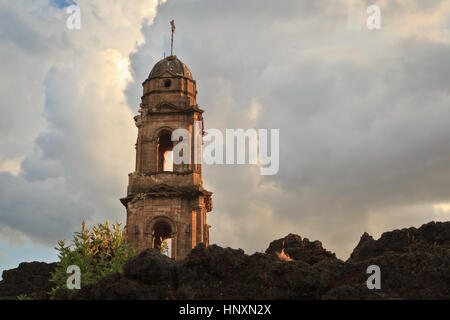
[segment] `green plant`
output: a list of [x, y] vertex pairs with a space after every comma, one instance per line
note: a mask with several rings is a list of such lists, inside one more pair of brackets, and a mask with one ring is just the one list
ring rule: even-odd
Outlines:
[[17, 296], [17, 300], [32, 300], [32, 298], [25, 294]]
[[60, 288], [66, 288], [66, 282], [68, 277], [67, 268], [71, 265], [76, 265], [80, 268], [81, 274], [81, 285], [82, 287], [96, 282], [107, 275], [119, 272], [123, 272], [123, 267], [128, 258], [136, 254], [136, 250], [125, 243], [120, 221], [110, 226], [108, 220], [103, 224], [98, 224], [90, 229], [86, 229], [86, 224], [83, 220], [81, 233], [76, 231], [71, 245], [66, 245], [64, 240], [58, 241], [58, 246], [54, 248], [59, 252], [58, 256], [60, 260], [55, 270], [51, 275], [50, 281], [56, 283], [50, 294], [53, 296], [56, 290]]

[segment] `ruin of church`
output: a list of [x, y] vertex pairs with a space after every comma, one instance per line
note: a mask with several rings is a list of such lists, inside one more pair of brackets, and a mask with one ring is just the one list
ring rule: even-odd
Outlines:
[[[120, 200], [126, 208], [126, 241], [140, 251], [149, 248], [159, 248], [164, 240], [169, 244], [169, 256], [181, 260], [199, 243], [209, 244], [209, 226], [206, 222], [207, 213], [212, 210], [211, 193], [202, 187], [202, 164], [194, 160], [194, 139], [200, 139], [200, 145], [203, 141], [203, 130], [196, 138], [194, 122], [203, 123], [203, 111], [197, 104], [197, 96], [196, 83], [189, 69], [176, 56], [172, 55], [157, 62], [143, 84], [143, 94], [139, 114], [134, 118], [138, 131], [136, 147], [136, 170], [129, 174], [129, 183], [126, 197]], [[191, 150], [187, 163], [175, 164], [172, 160], [174, 147], [181, 140], [171, 141], [172, 132], [179, 128], [187, 129], [190, 134]]]

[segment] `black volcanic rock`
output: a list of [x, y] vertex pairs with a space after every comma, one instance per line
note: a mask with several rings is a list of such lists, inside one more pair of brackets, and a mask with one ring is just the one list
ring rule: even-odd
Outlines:
[[162, 286], [153, 286], [125, 277], [121, 274], [115, 273], [100, 280], [94, 285], [85, 286], [78, 290], [58, 289], [55, 294], [54, 299], [59, 300], [140, 300], [147, 299], [145, 300], [167, 299], [168, 294], [168, 290], [161, 290]]
[[375, 240], [365, 232], [347, 262], [354, 262], [361, 261], [376, 257], [390, 253], [407, 253], [415, 251], [429, 251], [450, 249], [450, 222], [431, 222], [421, 226], [419, 229], [412, 227], [383, 233], [379, 240]]
[[[311, 242], [296, 235], [290, 234], [284, 238], [272, 242], [266, 252], [247, 255], [240, 249], [222, 248], [215, 245], [207, 246], [200, 244], [183, 260], [175, 261], [152, 249], [146, 250], [131, 259], [126, 263], [123, 274], [114, 274], [104, 278], [97, 283], [76, 291], [58, 290], [55, 299], [450, 299], [450, 222], [431, 222], [419, 228], [411, 228], [386, 232], [377, 241], [365, 232], [349, 259], [345, 262], [336, 258], [334, 254], [324, 249], [319, 241]], [[0, 296], [16, 296], [20, 294], [39, 291], [45, 285], [48, 277], [46, 264], [31, 269], [22, 263], [18, 268], [4, 272], [4, 281], [0, 282]], [[369, 276], [366, 268], [371, 265], [378, 265], [381, 271], [381, 290], [368, 290], [366, 283]], [[19, 285], [14, 292], [8, 291], [15, 282]], [[291, 259], [279, 255], [282, 250]], [[29, 281], [21, 286], [20, 281]]]
[[131, 279], [144, 283], [151, 284], [170, 281], [171, 276], [171, 268], [175, 262], [174, 260], [164, 255], [161, 255], [157, 249], [148, 249], [129, 259], [124, 266], [124, 276]]
[[331, 260], [337, 260], [335, 254], [324, 249], [321, 242], [316, 240], [317, 241], [310, 242], [307, 238], [303, 239], [298, 235], [290, 234], [285, 237], [271, 242], [268, 248], [265, 252], [268, 254], [275, 254], [280, 253], [284, 249], [284, 253], [294, 260], [301, 261], [313, 265], [318, 262], [324, 260], [330, 259]]
[[3, 271], [2, 276], [3, 280], [0, 283], [0, 299], [15, 299], [20, 295], [26, 295], [38, 299], [46, 299], [46, 292], [50, 291], [52, 285], [49, 281], [51, 274], [49, 274], [55, 270], [56, 263], [33, 262], [25, 262], [19, 264], [18, 268]]
[[223, 248], [213, 245], [207, 247], [202, 244], [193, 249], [187, 258], [177, 264], [178, 284], [175, 296], [180, 299], [316, 299], [320, 297], [320, 274], [309, 265], [301, 261], [284, 262], [273, 255], [258, 253], [249, 256], [239, 249]]

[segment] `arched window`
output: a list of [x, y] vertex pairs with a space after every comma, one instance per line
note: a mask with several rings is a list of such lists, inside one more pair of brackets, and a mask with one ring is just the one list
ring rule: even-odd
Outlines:
[[172, 151], [173, 147], [173, 143], [171, 140], [171, 133], [168, 131], [163, 131], [160, 135], [158, 139], [158, 144], [157, 146], [158, 150], [157, 155], [158, 159], [157, 168], [158, 171], [173, 171], [173, 153]]
[[172, 256], [172, 230], [169, 224], [165, 221], [159, 221], [155, 223], [152, 231], [153, 241], [152, 247], [158, 249], [163, 249], [163, 253], [170, 257]]

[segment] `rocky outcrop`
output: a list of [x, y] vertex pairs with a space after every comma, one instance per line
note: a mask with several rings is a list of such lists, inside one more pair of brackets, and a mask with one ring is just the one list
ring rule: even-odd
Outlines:
[[450, 247], [450, 222], [430, 222], [417, 229], [413, 227], [383, 233], [379, 240], [375, 240], [365, 232], [361, 238], [360, 241], [350, 256], [349, 262], [357, 262], [389, 254], [404, 254], [424, 251], [433, 252], [438, 255], [447, 252]]
[[379, 240], [375, 240], [366, 233], [361, 237], [360, 241], [345, 264], [345, 275], [343, 276], [342, 287], [338, 287], [324, 297], [339, 299], [343, 298], [343, 289], [348, 296], [351, 292], [354, 298], [362, 297], [356, 287], [348, 288], [348, 284], [354, 284], [363, 283], [367, 277], [363, 272], [370, 265], [377, 265], [381, 268], [382, 280], [382, 289], [376, 292], [384, 294], [383, 298], [406, 299], [450, 299], [450, 222], [431, 222], [418, 228], [409, 228], [383, 233]]
[[56, 263], [49, 264], [42, 262], [25, 262], [20, 264], [17, 268], [3, 271], [2, 276], [3, 280], [0, 283], [0, 299], [15, 299], [20, 295], [26, 295], [29, 297], [36, 299], [44, 299], [48, 298], [46, 292], [51, 290], [52, 285], [49, 281], [51, 275], [49, 274], [55, 270]]
[[[411, 228], [386, 232], [377, 241], [365, 233], [347, 261], [338, 260], [334, 254], [324, 249], [319, 241], [311, 242], [296, 235], [290, 234], [284, 238], [272, 242], [266, 252], [247, 255], [240, 249], [222, 248], [215, 245], [207, 246], [199, 245], [183, 260], [176, 262], [153, 249], [149, 249], [130, 259], [125, 265], [123, 274], [114, 274], [103, 279], [96, 284], [84, 287], [79, 291], [58, 290], [56, 299], [450, 299], [450, 222], [440, 223], [431, 222], [417, 229]], [[381, 290], [371, 290], [367, 288], [366, 281], [369, 276], [366, 271], [369, 265], [378, 265], [381, 270]], [[0, 282], [0, 294], [4, 289], [4, 284]], [[282, 257], [279, 252], [283, 252], [288, 259]]]
[[335, 254], [324, 249], [321, 242], [316, 240], [317, 241], [310, 242], [307, 238], [303, 239], [300, 236], [292, 234], [290, 234], [285, 237], [271, 242], [265, 253], [272, 254], [281, 253], [283, 250], [286, 255], [294, 260], [301, 261], [313, 265], [318, 262], [329, 259], [334, 261], [337, 260]]
[[200, 245], [194, 249], [188, 257], [177, 265], [178, 282], [176, 296], [181, 299], [314, 299], [319, 298], [322, 287], [320, 280], [320, 273], [309, 265], [301, 261], [292, 261], [288, 263], [273, 255], [258, 253], [248, 256], [243, 251], [229, 248], [225, 249], [214, 245], [207, 247]]

